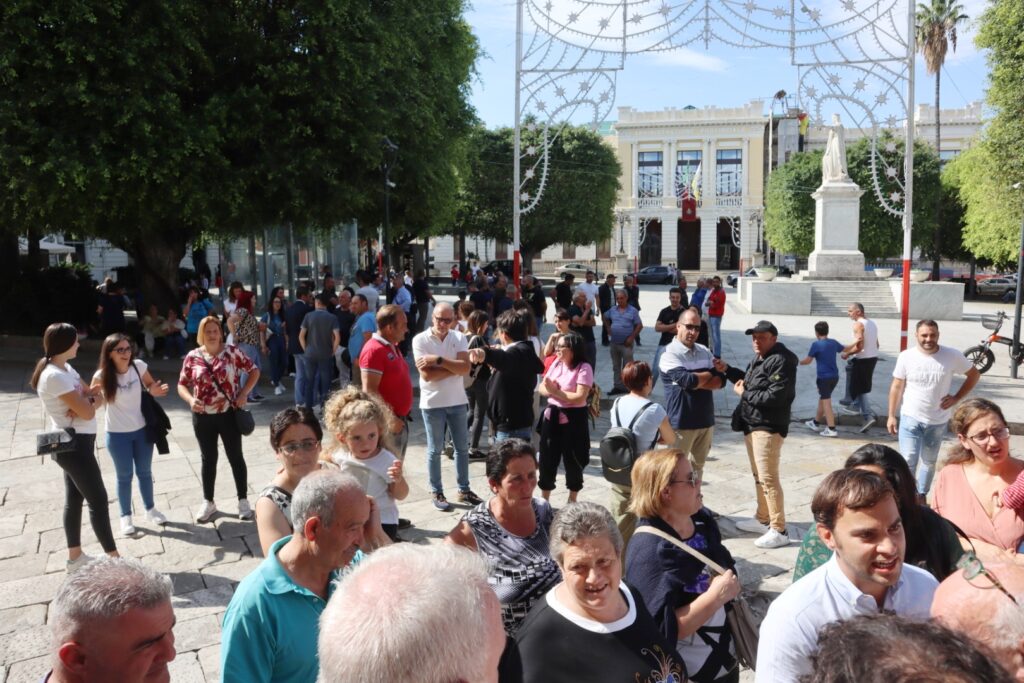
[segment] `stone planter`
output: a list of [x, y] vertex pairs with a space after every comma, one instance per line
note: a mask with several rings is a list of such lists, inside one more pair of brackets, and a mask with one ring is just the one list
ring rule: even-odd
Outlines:
[[757, 273], [759, 280], [767, 282], [773, 281], [776, 277], [778, 272], [777, 268], [761, 266], [757, 268]]
[[887, 279], [892, 276], [893, 272], [893, 268], [875, 268], [873, 272], [876, 277], [880, 279]]
[[925, 270], [912, 270], [910, 273], [910, 278], [912, 282], [924, 282], [928, 280], [931, 274], [931, 271]]

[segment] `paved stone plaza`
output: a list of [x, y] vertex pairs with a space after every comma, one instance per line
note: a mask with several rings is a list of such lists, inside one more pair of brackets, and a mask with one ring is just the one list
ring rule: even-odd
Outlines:
[[[58, 467], [34, 454], [35, 432], [44, 426], [41, 404], [27, 382], [42, 343], [0, 338], [0, 535], [0, 683], [35, 681], [48, 670], [47, 608], [64, 577], [65, 548], [61, 520], [63, 485]], [[155, 456], [153, 469], [158, 506], [171, 520], [162, 530], [136, 515], [137, 537], [118, 540], [121, 553], [140, 559], [171, 576], [175, 594], [177, 659], [171, 664], [173, 682], [219, 680], [220, 619], [237, 583], [262, 559], [254, 523], [238, 521], [226, 458], [220, 458], [217, 505], [222, 511], [211, 524], [196, 525], [193, 518], [200, 504], [199, 453], [186, 407], [173, 393], [162, 401], [172, 419], [171, 454]], [[753, 546], [754, 535], [738, 533], [728, 517], [748, 517], [753, 511], [753, 483], [741, 437], [729, 430], [729, 417], [737, 400], [730, 388], [716, 393], [718, 423], [712, 456], [705, 470], [704, 494], [707, 505], [724, 516], [720, 521], [727, 545], [739, 562], [739, 576], [759, 607], [789, 585], [798, 546], [766, 551]], [[822, 475], [838, 467], [852, 450], [868, 440], [896, 444], [880, 426], [861, 436], [854, 425], [840, 427], [840, 439], [823, 439], [799, 424], [815, 411], [814, 366], [801, 367], [792, 429], [783, 449], [782, 476], [791, 537], [798, 541], [810, 521], [809, 500]], [[424, 433], [416, 411], [406, 465], [412, 491], [400, 510], [417, 525], [402, 536], [416, 543], [437, 543], [467, 508], [458, 504], [454, 513], [437, 512], [427, 496]], [[277, 469], [268, 441], [269, 417], [291, 402], [288, 395], [271, 398], [254, 407], [258, 428], [245, 442], [251, 501]], [[975, 392], [999, 403], [1015, 427], [1011, 450], [1024, 446], [1019, 424], [1024, 422], [1023, 380], [1009, 379], [1007, 352], [1000, 346], [994, 368], [984, 375]], [[961, 349], [976, 344], [983, 334], [978, 315], [1012, 308], [992, 303], [966, 303], [964, 321], [941, 323], [941, 343]], [[899, 347], [898, 320], [879, 320], [882, 357], [876, 372], [872, 404], [884, 419], [890, 373]], [[723, 325], [723, 356], [731, 365], [745, 366], [753, 352], [743, 330], [756, 320], [729, 303]], [[652, 361], [658, 336], [652, 329], [658, 311], [667, 304], [667, 287], [645, 287], [640, 299], [646, 329], [636, 359]], [[814, 337], [812, 317], [776, 316], [781, 341], [802, 358]], [[595, 449], [581, 498], [604, 503], [609, 496], [596, 459], [596, 443], [609, 426], [606, 410], [591, 435]], [[117, 530], [114, 472], [100, 436], [98, 456], [111, 500], [110, 515]], [[180, 363], [158, 360], [150, 367], [154, 377], [174, 382]], [[608, 350], [599, 346], [597, 378], [606, 392], [611, 386]], [[96, 369], [95, 350], [84, 350], [73, 364], [85, 378]], [[850, 340], [850, 322], [843, 318], [828, 319], [835, 339]], [[485, 496], [484, 464], [470, 464], [474, 490]], [[101, 553], [87, 522], [82, 525], [86, 553]], [[445, 459], [444, 478], [449, 493], [454, 495], [454, 468]], [[564, 488], [552, 495], [556, 508], [565, 502]]]

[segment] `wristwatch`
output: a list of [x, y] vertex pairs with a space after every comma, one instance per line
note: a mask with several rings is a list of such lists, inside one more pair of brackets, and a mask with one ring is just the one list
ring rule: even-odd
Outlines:
[[440, 366], [441, 365], [443, 364], [443, 357], [439, 356], [437, 358], [436, 365]]

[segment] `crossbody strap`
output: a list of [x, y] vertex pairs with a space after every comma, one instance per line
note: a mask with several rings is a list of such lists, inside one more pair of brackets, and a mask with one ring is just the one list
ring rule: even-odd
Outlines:
[[630, 423], [628, 427], [629, 430], [632, 431], [634, 426], [638, 420], [642, 415], [650, 406], [654, 405], [654, 402], [648, 402], [635, 414]]
[[[229, 402], [229, 407], [233, 407], [233, 400], [220, 383], [215, 374], [212, 365], [208, 362], [200, 355], [199, 358], [206, 366], [210, 373], [210, 376], [214, 383]], [[201, 350], [199, 354], [202, 354]]]
[[635, 528], [634, 534], [639, 533], [646, 533], [654, 535], [666, 540], [675, 545], [700, 561], [704, 562], [711, 570], [718, 574], [724, 574], [727, 570], [720, 565], [693, 548], [663, 531], [649, 525]]

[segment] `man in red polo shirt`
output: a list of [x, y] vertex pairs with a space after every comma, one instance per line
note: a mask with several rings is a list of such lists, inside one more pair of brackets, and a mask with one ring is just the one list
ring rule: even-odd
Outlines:
[[383, 306], [376, 314], [378, 331], [364, 345], [357, 362], [361, 371], [363, 390], [380, 396], [391, 408], [395, 415], [395, 419], [391, 426], [396, 455], [404, 461], [408, 440], [408, 419], [413, 400], [413, 392], [409, 368], [398, 347], [405, 337], [408, 327], [406, 315], [398, 305], [391, 304]]
[[725, 311], [726, 295], [722, 286], [721, 278], [717, 275], [712, 278], [713, 287], [707, 295], [705, 304], [708, 309], [708, 323], [711, 340], [711, 350], [715, 358], [721, 358], [721, 329], [722, 317]]

